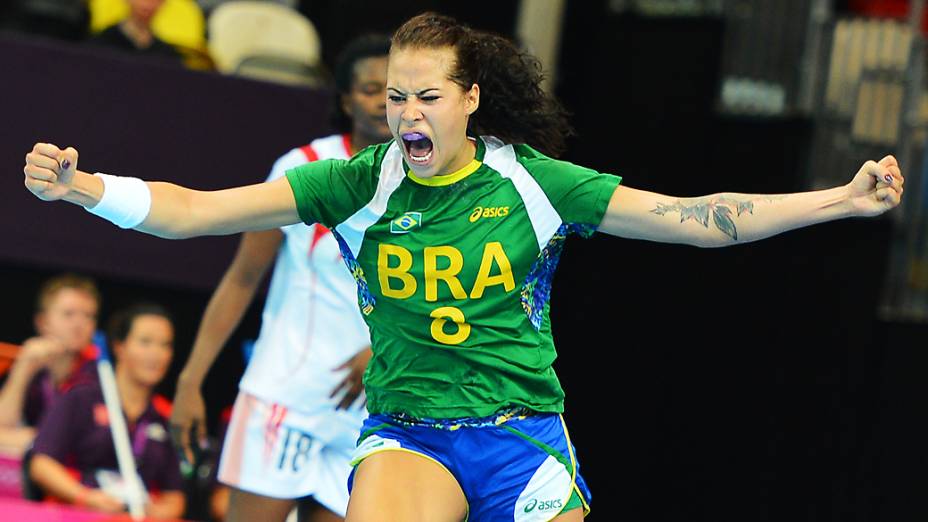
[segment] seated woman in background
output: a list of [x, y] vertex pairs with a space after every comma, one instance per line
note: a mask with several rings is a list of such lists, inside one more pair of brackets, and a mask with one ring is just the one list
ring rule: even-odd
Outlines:
[[[144, 304], [134, 306], [114, 315], [109, 334], [116, 362], [116, 381], [138, 472], [149, 495], [145, 514], [155, 518], [180, 518], [185, 508], [179, 464], [167, 431], [166, 412], [159, 412], [159, 402], [165, 406], [167, 400], [154, 396], [154, 390], [167, 373], [173, 353], [173, 325], [166, 311], [157, 305]], [[41, 423], [34, 445], [29, 472], [31, 480], [48, 494], [62, 501], [102, 511], [119, 512], [125, 508], [125, 501], [119, 497], [118, 463], [110, 430], [109, 418], [99, 383], [76, 386], [56, 402]], [[77, 478], [68, 469], [76, 470]]]

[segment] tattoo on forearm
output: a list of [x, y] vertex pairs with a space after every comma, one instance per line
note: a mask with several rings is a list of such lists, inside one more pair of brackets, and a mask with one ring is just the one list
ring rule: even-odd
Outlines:
[[670, 206], [659, 202], [651, 212], [662, 216], [668, 213], [680, 212], [680, 223], [693, 219], [708, 229], [711, 215], [716, 228], [734, 240], [738, 240], [738, 232], [733, 218], [739, 217], [746, 212], [753, 215], [755, 201], [762, 201], [771, 202], [783, 199], [787, 196], [762, 196], [747, 198], [737, 198], [725, 196], [714, 196], [685, 201], [679, 200]]

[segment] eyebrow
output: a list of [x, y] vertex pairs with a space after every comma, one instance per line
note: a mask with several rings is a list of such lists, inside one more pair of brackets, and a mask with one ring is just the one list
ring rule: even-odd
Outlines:
[[[431, 91], [435, 91], [440, 90], [437, 88], [427, 88], [412, 94], [417, 96], [421, 96]], [[394, 87], [389, 87], [386, 89], [394, 91], [399, 94], [405, 96], [409, 94]]]

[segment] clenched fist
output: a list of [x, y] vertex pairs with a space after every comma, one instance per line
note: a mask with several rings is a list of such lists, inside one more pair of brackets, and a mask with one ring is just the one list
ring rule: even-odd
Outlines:
[[25, 186], [37, 197], [45, 201], [60, 200], [71, 192], [73, 179], [77, 171], [78, 151], [70, 147], [63, 150], [52, 144], [44, 143], [36, 143], [31, 152], [26, 155], [24, 171], [25, 177]]

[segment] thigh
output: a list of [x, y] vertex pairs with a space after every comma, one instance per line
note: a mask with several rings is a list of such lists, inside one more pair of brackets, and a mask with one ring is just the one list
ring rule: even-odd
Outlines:
[[356, 470], [346, 518], [347, 522], [458, 522], [464, 520], [467, 514], [467, 503], [463, 492], [454, 477], [439, 464], [423, 456], [405, 451], [383, 451], [369, 456], [361, 462]]
[[246, 492], [236, 488], [231, 488], [228, 513], [225, 522], [252, 522], [256, 520], [271, 522], [284, 522], [295, 504], [295, 499], [278, 499]]

